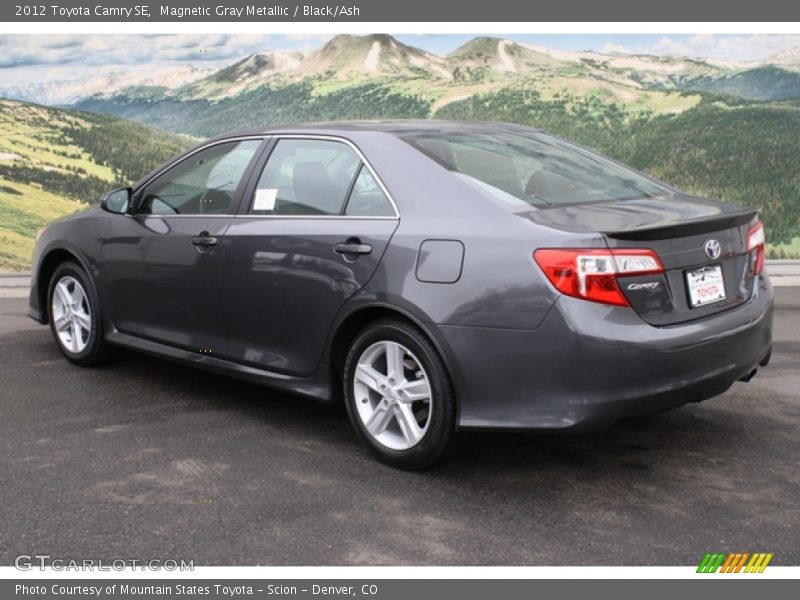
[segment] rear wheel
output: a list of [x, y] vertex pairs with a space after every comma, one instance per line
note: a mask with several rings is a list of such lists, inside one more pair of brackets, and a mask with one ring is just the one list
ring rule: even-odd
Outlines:
[[354, 341], [348, 354], [344, 371], [344, 392], [349, 417], [359, 436], [378, 458], [390, 465], [407, 469], [419, 469], [431, 466], [447, 457], [455, 440], [455, 399], [448, 373], [436, 349], [424, 334], [415, 327], [401, 320], [387, 319], [371, 324], [361, 331]]
[[85, 271], [77, 263], [65, 262], [58, 267], [53, 274], [48, 290], [48, 302], [49, 320], [51, 331], [60, 349], [67, 359], [76, 364], [83, 366], [91, 366], [101, 363], [109, 355], [109, 346], [103, 337], [100, 301]]

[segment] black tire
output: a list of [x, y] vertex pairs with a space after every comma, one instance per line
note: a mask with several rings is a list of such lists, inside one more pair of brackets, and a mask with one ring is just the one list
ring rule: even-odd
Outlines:
[[[390, 466], [410, 470], [417, 470], [431, 467], [448, 458], [454, 448], [456, 437], [456, 400], [449, 374], [439, 353], [427, 336], [415, 326], [402, 320], [388, 318], [379, 320], [366, 326], [355, 338], [348, 352], [343, 373], [343, 387], [345, 403], [350, 420], [358, 436], [377, 458]], [[431, 391], [431, 399], [427, 429], [419, 442], [408, 449], [397, 450], [384, 446], [370, 434], [360, 416], [356, 404], [354, 379], [356, 366], [363, 353], [374, 344], [384, 341], [396, 342], [412, 353], [427, 375]]]
[[[48, 286], [47, 303], [48, 316], [51, 332], [58, 347], [70, 363], [85, 367], [94, 366], [104, 363], [110, 357], [112, 349], [106, 340], [104, 334], [102, 304], [93, 283], [81, 266], [73, 262], [64, 262], [55, 269]], [[54, 296], [56, 284], [65, 277], [70, 277], [79, 282], [85, 293], [85, 298], [88, 305], [91, 322], [91, 328], [84, 348], [76, 352], [65, 346], [57, 333], [54, 315]]]

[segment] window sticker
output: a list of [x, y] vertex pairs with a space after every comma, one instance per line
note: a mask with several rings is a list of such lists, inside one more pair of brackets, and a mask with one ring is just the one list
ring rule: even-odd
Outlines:
[[277, 192], [277, 188], [268, 188], [266, 189], [258, 189], [255, 194], [253, 210], [258, 211], [273, 211], [275, 207]]

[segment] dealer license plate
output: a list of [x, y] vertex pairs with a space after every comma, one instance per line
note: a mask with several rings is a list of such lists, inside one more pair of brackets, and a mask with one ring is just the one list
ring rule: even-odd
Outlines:
[[721, 265], [712, 265], [697, 269], [686, 271], [686, 278], [691, 307], [694, 308], [722, 301], [726, 298]]

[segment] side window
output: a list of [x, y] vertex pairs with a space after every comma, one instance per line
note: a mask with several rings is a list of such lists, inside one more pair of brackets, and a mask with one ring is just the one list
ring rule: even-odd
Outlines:
[[171, 215], [227, 214], [231, 211], [236, 190], [247, 167], [261, 144], [261, 140], [245, 140], [241, 141], [219, 144], [200, 151], [171, 168], [145, 187], [140, 195], [141, 199], [137, 209], [137, 213]]
[[395, 216], [395, 212], [389, 200], [368, 168], [362, 164], [352, 189], [345, 212], [349, 216]]
[[358, 155], [346, 144], [337, 141], [302, 139], [281, 139], [277, 143], [270, 156], [259, 180], [251, 206], [251, 214], [264, 215], [340, 215], [357, 171], [361, 164]]

